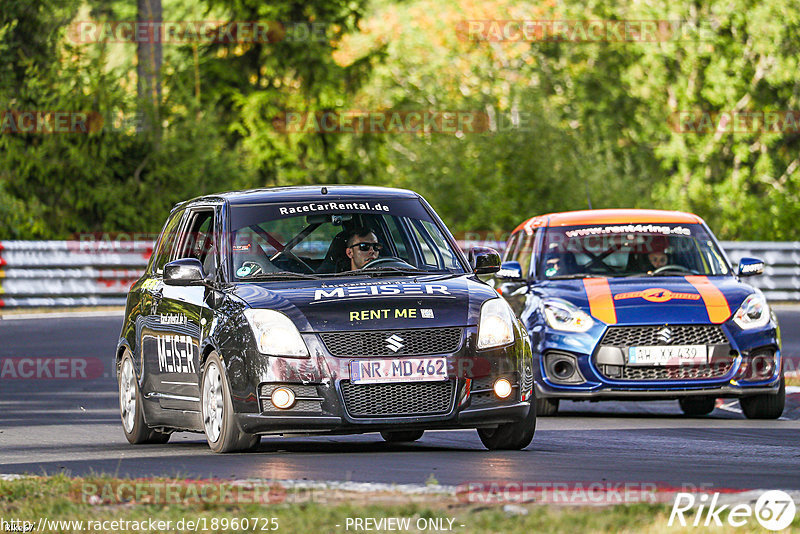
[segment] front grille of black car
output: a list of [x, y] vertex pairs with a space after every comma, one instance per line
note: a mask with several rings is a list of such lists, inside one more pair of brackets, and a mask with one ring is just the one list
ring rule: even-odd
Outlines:
[[608, 378], [623, 380], [637, 381], [658, 380], [684, 380], [720, 378], [724, 376], [731, 370], [732, 362], [720, 362], [707, 365], [691, 365], [656, 367], [642, 367], [624, 366], [622, 369], [622, 377], [613, 377], [607, 376], [603, 368], [611, 366], [601, 366], [601, 371]]
[[353, 418], [412, 416], [446, 414], [452, 409], [455, 386], [455, 380], [407, 383], [353, 384], [348, 381], [341, 381], [341, 389], [346, 410]]
[[436, 328], [432, 329], [416, 329], [394, 330], [339, 332], [320, 333], [321, 338], [327, 349], [333, 355], [339, 357], [401, 356], [452, 353], [457, 351], [461, 343], [464, 331], [460, 328]]
[[[728, 340], [720, 327], [711, 325], [657, 325], [649, 326], [609, 327], [599, 345], [604, 346], [626, 347], [635, 346], [680, 345], [706, 345], [727, 344]], [[664, 330], [669, 329], [668, 335]]]

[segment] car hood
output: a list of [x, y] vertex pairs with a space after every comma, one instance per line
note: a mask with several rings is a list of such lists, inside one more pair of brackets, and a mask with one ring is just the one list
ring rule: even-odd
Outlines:
[[410, 277], [346, 277], [335, 279], [237, 284], [233, 293], [253, 308], [266, 308], [281, 311], [292, 319], [301, 332], [321, 331], [374, 330], [405, 328], [422, 328], [452, 326], [465, 326], [477, 324], [482, 302], [499, 296], [492, 288], [471, 275], [445, 276], [438, 275]]
[[729, 319], [747, 297], [756, 290], [732, 277], [694, 276], [670, 276], [664, 277], [630, 278], [594, 278], [546, 281], [538, 285], [543, 297], [558, 297], [569, 301], [601, 321], [611, 324], [721, 323]]

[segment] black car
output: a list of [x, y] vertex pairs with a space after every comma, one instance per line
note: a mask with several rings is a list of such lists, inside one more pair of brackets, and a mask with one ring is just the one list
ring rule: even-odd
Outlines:
[[263, 434], [345, 434], [378, 432], [389, 442], [417, 440], [428, 429], [477, 428], [481, 441], [490, 449], [522, 449], [531, 442], [536, 425], [531, 350], [527, 333], [504, 300], [476, 275], [496, 272], [500, 256], [491, 249], [474, 249], [467, 262], [449, 231], [426, 201], [411, 191], [373, 187], [323, 186], [279, 188], [226, 193], [194, 199], [176, 206], [170, 213], [145, 273], [129, 290], [125, 319], [115, 358], [124, 431], [129, 443], [166, 442], [174, 431], [204, 432], [212, 451], [225, 452], [252, 448]]

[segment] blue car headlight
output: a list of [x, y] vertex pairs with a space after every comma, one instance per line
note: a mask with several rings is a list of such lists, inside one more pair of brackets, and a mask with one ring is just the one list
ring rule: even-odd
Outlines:
[[547, 323], [553, 329], [570, 332], [586, 332], [593, 326], [594, 322], [591, 316], [581, 310], [571, 303], [565, 300], [555, 298], [547, 299], [542, 302], [544, 316]]
[[765, 326], [770, 321], [770, 310], [765, 297], [760, 293], [754, 293], [747, 297], [734, 315], [733, 320], [739, 327], [745, 330], [757, 328]]

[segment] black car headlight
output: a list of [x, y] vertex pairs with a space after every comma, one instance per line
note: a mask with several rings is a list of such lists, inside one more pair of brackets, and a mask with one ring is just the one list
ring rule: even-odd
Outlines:
[[477, 349], [486, 349], [508, 345], [514, 341], [514, 321], [513, 313], [511, 309], [504, 299], [500, 298], [496, 298], [487, 301], [482, 305], [479, 323]]
[[765, 297], [760, 293], [754, 293], [747, 297], [736, 312], [733, 317], [734, 322], [741, 328], [745, 330], [757, 328], [765, 326], [770, 321], [770, 310]]
[[284, 314], [273, 310], [263, 309], [248, 309], [243, 312], [252, 330], [257, 346], [260, 353], [277, 356], [298, 357], [309, 357], [309, 352], [297, 328], [291, 320]]

